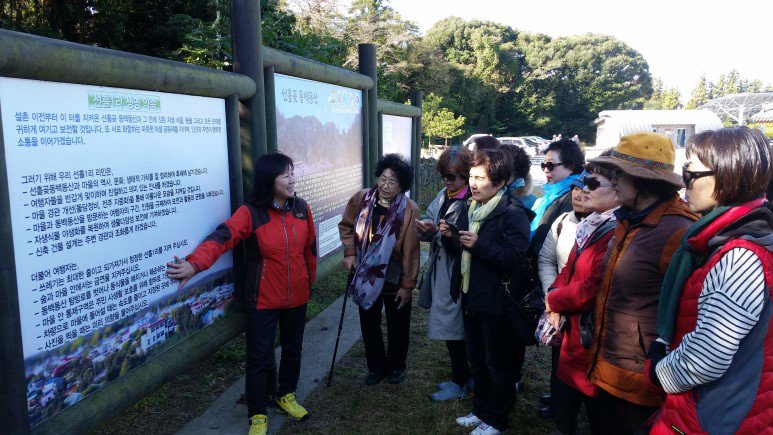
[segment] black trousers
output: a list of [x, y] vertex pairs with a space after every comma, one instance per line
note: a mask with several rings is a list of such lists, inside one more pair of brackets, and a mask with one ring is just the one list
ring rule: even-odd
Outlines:
[[522, 378], [522, 371], [525, 359], [526, 347], [522, 345], [518, 344], [514, 348], [514, 374], [516, 382], [520, 382]]
[[[409, 343], [411, 304], [407, 303], [400, 309], [396, 309], [395, 294], [381, 295], [367, 311], [359, 307], [360, 324], [366, 353], [367, 364], [369, 371], [383, 375], [395, 370], [405, 371], [406, 367], [406, 361]], [[381, 327], [382, 315], [382, 306], [386, 314], [387, 334], [387, 347], [385, 348]]]
[[246, 337], [247, 356], [246, 369], [246, 399], [248, 407], [248, 416], [259, 414], [265, 414], [269, 395], [272, 388], [275, 362], [274, 355], [274, 347], [277, 325], [280, 332], [281, 358], [278, 375], [278, 385], [277, 396], [281, 397], [296, 390], [300, 372], [303, 337], [307, 304], [298, 307], [286, 309], [264, 309], [248, 311], [248, 321]]
[[648, 420], [661, 408], [638, 405], [619, 398], [604, 391], [602, 391], [598, 399], [600, 405], [604, 411], [604, 416], [601, 422], [601, 428], [600, 433], [605, 435], [620, 434], [628, 434], [645, 435], [649, 433]]
[[578, 418], [581, 407], [585, 405], [585, 410], [591, 433], [595, 435], [601, 433], [602, 408], [598, 399], [586, 395], [560, 380], [556, 378], [553, 385], [551, 394], [554, 412], [554, 419], [556, 424], [556, 428], [564, 435], [573, 435], [578, 433]]
[[451, 365], [451, 380], [461, 387], [464, 387], [471, 376], [467, 355], [465, 340], [447, 340], [446, 343], [449, 353]]
[[551, 398], [556, 387], [555, 385], [558, 380], [556, 376], [560, 357], [561, 344], [555, 346], [551, 346], [551, 359], [550, 386], [550, 390]]
[[511, 337], [502, 331], [509, 331], [510, 325], [506, 315], [494, 315], [465, 311], [464, 323], [468, 357], [475, 386], [475, 391], [473, 399], [473, 413], [484, 422], [501, 431], [508, 429], [508, 414], [513, 409], [515, 397], [514, 388], [515, 383], [514, 364], [514, 347], [511, 341]]

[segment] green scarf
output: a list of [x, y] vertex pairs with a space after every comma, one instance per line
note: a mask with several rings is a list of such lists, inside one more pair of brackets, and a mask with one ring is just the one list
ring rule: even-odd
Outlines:
[[[469, 232], [477, 234], [482, 222], [498, 204], [506, 189], [502, 188], [485, 204], [481, 204], [474, 200], [471, 203], [468, 209]], [[471, 255], [469, 251], [463, 249], [461, 260], [462, 286], [462, 292], [467, 293], [469, 286]]]
[[658, 319], [657, 330], [660, 338], [670, 343], [673, 334], [676, 321], [676, 314], [684, 285], [695, 270], [701, 266], [705, 260], [704, 255], [695, 251], [689, 244], [688, 240], [701, 232], [713, 222], [731, 208], [730, 206], [721, 206], [708, 213], [689, 227], [681, 239], [681, 246], [673, 255], [665, 276], [662, 286], [658, 310]]

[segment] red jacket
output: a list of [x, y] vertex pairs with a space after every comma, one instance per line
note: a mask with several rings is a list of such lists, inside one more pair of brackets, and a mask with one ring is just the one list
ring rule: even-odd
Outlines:
[[272, 309], [297, 307], [306, 304], [310, 298], [310, 287], [316, 277], [316, 235], [311, 210], [305, 201], [297, 197], [290, 202], [290, 208], [284, 211], [274, 208], [256, 207], [251, 204], [242, 205], [228, 220], [221, 224], [186, 259], [193, 265], [197, 272], [208, 269], [225, 252], [233, 248], [241, 241], [245, 241], [247, 254], [247, 276], [245, 294], [245, 306], [249, 309]]
[[[719, 379], [700, 385], [690, 390], [676, 394], [668, 394], [660, 413], [651, 430], [651, 434], [698, 433], [723, 433], [754, 434], [769, 433], [773, 424], [773, 329], [769, 325], [773, 317], [773, 310], [770, 290], [773, 285], [773, 254], [770, 249], [740, 237], [727, 242], [710, 257], [706, 263], [692, 274], [685, 284], [680, 298], [674, 335], [671, 344], [672, 349], [678, 348], [684, 337], [696, 329], [698, 314], [698, 302], [706, 277], [727, 252], [739, 247], [749, 249], [760, 259], [764, 271], [766, 290], [766, 302], [760, 319], [744, 338], [733, 356], [731, 365]], [[703, 232], [687, 241], [699, 252], [705, 252], [708, 240]]]
[[567, 316], [568, 324], [564, 332], [556, 376], [563, 382], [586, 395], [594, 397], [599, 393], [598, 388], [586, 379], [589, 356], [588, 350], [581, 345], [579, 329], [579, 321], [581, 313], [593, 310], [598, 289], [601, 282], [602, 264], [609, 242], [613, 235], [613, 228], [594, 240], [578, 255], [578, 247], [576, 242], [565, 265], [552, 285], [547, 298], [551, 310]]

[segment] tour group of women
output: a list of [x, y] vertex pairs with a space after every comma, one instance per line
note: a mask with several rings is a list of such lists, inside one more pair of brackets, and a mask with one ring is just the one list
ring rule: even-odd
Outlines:
[[[429, 310], [428, 338], [446, 341], [451, 377], [429, 395], [438, 402], [472, 396], [472, 410], [455, 421], [476, 434], [496, 434], [509, 429], [509, 415], [520, 387], [526, 346], [514, 337], [506, 299], [526, 292], [524, 281], [509, 279], [532, 269], [544, 292], [548, 330], [544, 341], [552, 345], [551, 383], [540, 413], [554, 419], [557, 433], [577, 434], [581, 411], [592, 434], [764, 433], [773, 427], [773, 347], [771, 289], [773, 278], [773, 211], [771, 204], [771, 147], [761, 132], [742, 126], [697, 133], [688, 140], [685, 166], [675, 169], [675, 149], [670, 138], [650, 131], [623, 136], [617, 146], [586, 162], [581, 146], [567, 138], [550, 143], [541, 166], [547, 180], [537, 197], [532, 193], [531, 160], [521, 148], [500, 144], [492, 137], [478, 138], [473, 151], [452, 147], [444, 151], [435, 166], [444, 185], [423, 215], [406, 193], [413, 183], [412, 166], [402, 155], [385, 154], [375, 167], [376, 184], [352, 196], [338, 226], [344, 249], [343, 265], [351, 274], [348, 290], [358, 307], [368, 371], [364, 384], [399, 383], [405, 378], [413, 294], [417, 288], [416, 305]], [[223, 253], [244, 241], [247, 253], [245, 304], [248, 317], [245, 395], [251, 434], [266, 433], [268, 403], [300, 421], [310, 414], [296, 401], [306, 309], [316, 270], [316, 241], [311, 207], [296, 194], [292, 158], [275, 152], [256, 160], [253, 196], [185, 258], [168, 264], [168, 276], [185, 284], [193, 275], [210, 267]], [[280, 331], [281, 356], [277, 383], [273, 351], [277, 324]], [[429, 258], [420, 280], [420, 241], [429, 242]], [[386, 314], [387, 344], [381, 336], [382, 311]]]

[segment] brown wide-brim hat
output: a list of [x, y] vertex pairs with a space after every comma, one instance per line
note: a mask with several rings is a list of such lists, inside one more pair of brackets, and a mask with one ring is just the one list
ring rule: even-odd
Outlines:
[[662, 134], [647, 132], [642, 132], [623, 136], [610, 155], [589, 159], [590, 162], [613, 167], [633, 177], [651, 180], [661, 180], [682, 188], [684, 184], [681, 175], [674, 172], [675, 154], [675, 147], [669, 138]]

